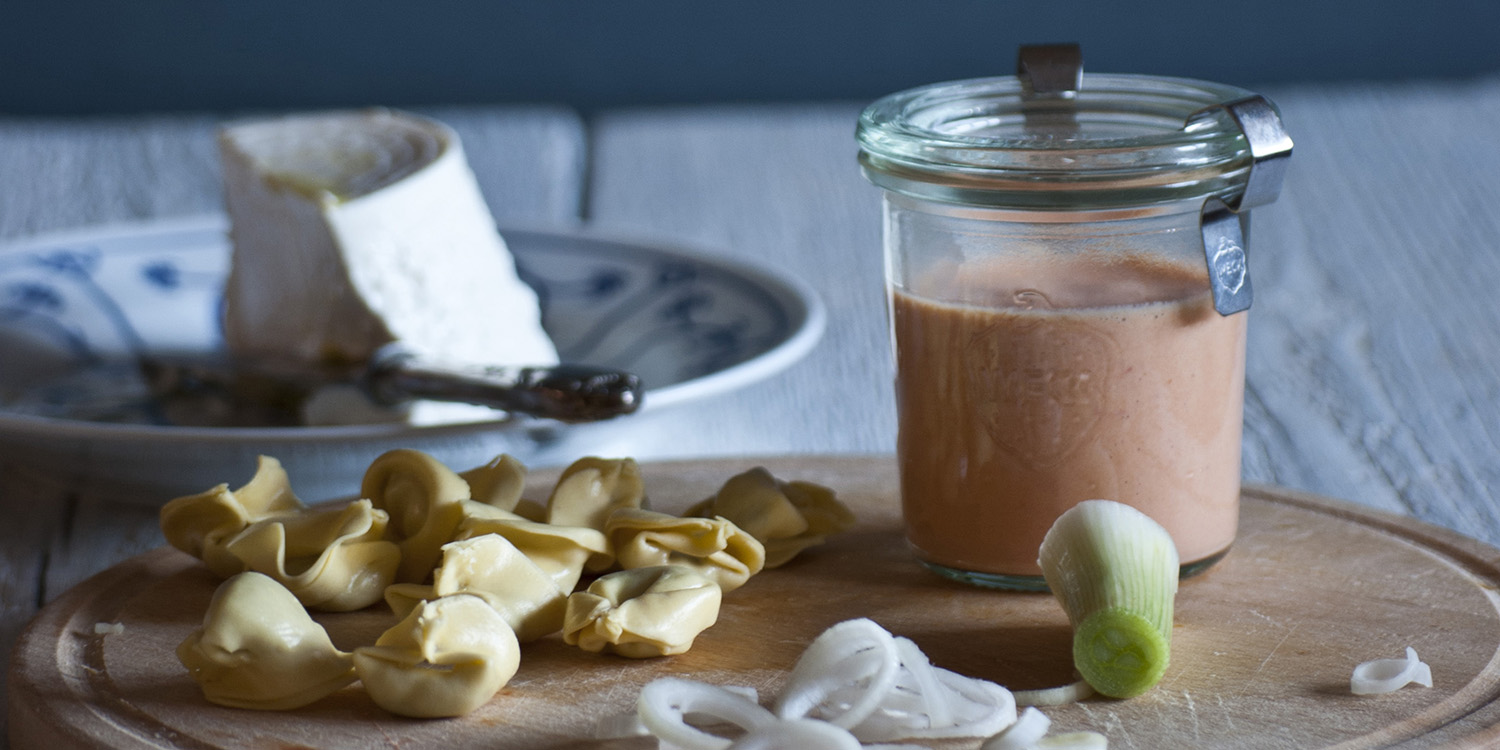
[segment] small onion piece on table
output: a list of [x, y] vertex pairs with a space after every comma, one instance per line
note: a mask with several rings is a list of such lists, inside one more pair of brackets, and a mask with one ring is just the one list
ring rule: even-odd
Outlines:
[[1085, 731], [1046, 736], [1035, 745], [1035, 750], [1107, 750], [1108, 742], [1105, 736], [1096, 732]]
[[1060, 706], [1078, 702], [1093, 696], [1096, 692], [1092, 686], [1085, 680], [1080, 680], [1073, 683], [1051, 688], [1020, 691], [1011, 691], [1017, 706]]
[[1405, 659], [1379, 659], [1365, 662], [1355, 667], [1350, 680], [1351, 693], [1358, 695], [1369, 695], [1393, 692], [1413, 682], [1429, 688], [1433, 685], [1430, 666], [1420, 661], [1414, 649], [1407, 646]]

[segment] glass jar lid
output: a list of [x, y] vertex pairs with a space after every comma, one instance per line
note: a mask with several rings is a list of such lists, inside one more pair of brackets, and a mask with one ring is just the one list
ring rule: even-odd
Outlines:
[[1238, 87], [1187, 79], [1150, 76], [1083, 74], [1076, 94], [1064, 99], [1039, 100], [1031, 97], [1018, 76], [981, 78], [928, 85], [883, 97], [862, 111], [856, 133], [864, 173], [875, 184], [901, 194], [948, 203], [1006, 208], [1080, 210], [1141, 206], [1214, 196], [1227, 201], [1245, 189], [1252, 163], [1251, 147], [1237, 121], [1220, 106], [1254, 94]]

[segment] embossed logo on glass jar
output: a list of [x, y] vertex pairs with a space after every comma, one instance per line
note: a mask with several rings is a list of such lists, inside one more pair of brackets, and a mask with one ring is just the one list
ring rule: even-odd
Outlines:
[[968, 399], [985, 429], [999, 447], [1032, 468], [1053, 467], [1090, 440], [1107, 401], [1114, 351], [1113, 341], [1080, 321], [1070, 319], [1066, 312], [1048, 313], [1046, 297], [1034, 292], [1024, 292], [1017, 298], [1031, 308], [999, 312], [997, 321], [970, 340], [965, 350]]

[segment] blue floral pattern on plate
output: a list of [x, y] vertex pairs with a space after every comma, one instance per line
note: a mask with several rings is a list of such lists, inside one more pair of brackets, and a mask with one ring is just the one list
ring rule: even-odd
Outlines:
[[[822, 326], [822, 311], [805, 287], [762, 270], [668, 247], [577, 233], [511, 229], [503, 231], [523, 278], [538, 291], [545, 326], [565, 360], [627, 369], [640, 375], [648, 388], [647, 407], [719, 390], [759, 377], [805, 352]], [[105, 232], [86, 241], [42, 242], [0, 253], [0, 353], [0, 404], [20, 390], [54, 382], [55, 376], [85, 366], [155, 352], [189, 353], [217, 351], [223, 344], [217, 321], [229, 253], [222, 218], [209, 217], [202, 220]], [[60, 382], [44, 398], [61, 411], [90, 400], [77, 382]], [[84, 407], [71, 418], [152, 422], [150, 410], [101, 416]]]

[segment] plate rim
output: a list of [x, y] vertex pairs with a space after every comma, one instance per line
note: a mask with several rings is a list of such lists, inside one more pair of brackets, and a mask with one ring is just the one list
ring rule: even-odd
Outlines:
[[[616, 231], [605, 226], [552, 224], [524, 220], [497, 222], [500, 233], [523, 232], [637, 247], [685, 261], [705, 265], [749, 281], [769, 294], [788, 314], [793, 334], [763, 353], [711, 374], [654, 389], [647, 387], [639, 414], [653, 413], [735, 389], [779, 373], [806, 356], [820, 340], [827, 327], [827, 308], [811, 285], [791, 273], [760, 262], [714, 254], [707, 247], [628, 230]], [[183, 427], [95, 422], [0, 412], [0, 439], [30, 436], [69, 439], [138, 439], [164, 443], [213, 441], [232, 443], [250, 440], [301, 443], [385, 441], [402, 435], [441, 437], [490, 430], [515, 430], [554, 423], [548, 420], [521, 418], [419, 426], [399, 423], [294, 427]], [[228, 231], [229, 221], [225, 213], [210, 213], [115, 222], [54, 230], [17, 238], [0, 238], [0, 256], [70, 243], [191, 232]]]

